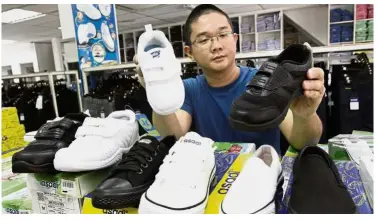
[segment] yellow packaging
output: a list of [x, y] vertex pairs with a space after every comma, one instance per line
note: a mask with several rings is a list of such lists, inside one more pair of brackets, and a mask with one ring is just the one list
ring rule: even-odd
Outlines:
[[20, 124], [17, 112], [17, 109], [14, 107], [9, 107], [5, 108], [2, 108], [2, 127], [10, 127], [12, 125], [18, 125]]
[[92, 199], [88, 197], [85, 197], [84, 199], [82, 211], [82, 214], [138, 214], [138, 210], [135, 208], [114, 209], [100, 209], [93, 207], [92, 203]]
[[232, 185], [233, 181], [234, 182], [241, 171], [247, 159], [250, 158], [251, 154], [240, 154], [233, 163], [221, 180], [210, 194], [205, 212], [205, 214], [219, 214], [219, 211], [220, 205], [228, 191]]
[[6, 152], [17, 148], [24, 147], [26, 144], [25, 140], [24, 142], [25, 129], [23, 125], [16, 125], [18, 126], [12, 128], [2, 129], [2, 152]]

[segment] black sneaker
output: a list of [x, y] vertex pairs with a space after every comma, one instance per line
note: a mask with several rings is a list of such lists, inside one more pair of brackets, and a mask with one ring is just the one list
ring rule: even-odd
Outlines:
[[231, 126], [235, 129], [245, 131], [261, 131], [276, 127], [284, 120], [292, 100], [301, 95], [302, 82], [306, 79], [307, 71], [313, 66], [313, 58], [311, 50], [305, 45], [295, 44], [291, 45], [276, 57], [271, 58], [261, 66], [259, 70], [247, 86], [246, 92], [233, 102], [231, 108], [229, 121]]
[[12, 173], [56, 173], [53, 162], [56, 153], [59, 149], [68, 147], [75, 138], [75, 134], [77, 130], [82, 124], [87, 115], [83, 113], [76, 114], [67, 114], [62, 120], [46, 123], [40, 128], [34, 138], [36, 139], [29, 144], [21, 151], [14, 154], [12, 158]]
[[121, 162], [112, 170], [110, 175], [92, 192], [92, 205], [97, 208], [104, 209], [116, 209], [132, 207], [138, 207], [141, 196], [150, 186], [155, 181], [155, 176], [158, 172], [163, 160], [176, 141], [175, 136], [169, 136], [165, 138], [160, 142], [155, 138], [151, 136], [145, 136], [138, 141], [125, 156]]
[[326, 152], [320, 148], [315, 146], [310, 146], [304, 148], [297, 157], [293, 166], [293, 179], [292, 190], [288, 205], [288, 211], [292, 214], [356, 214], [357, 210], [354, 202], [346, 187], [341, 179], [336, 165]]

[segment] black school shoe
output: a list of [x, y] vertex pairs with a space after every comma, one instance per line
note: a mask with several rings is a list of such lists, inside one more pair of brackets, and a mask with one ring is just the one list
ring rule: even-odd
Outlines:
[[83, 113], [71, 114], [67, 114], [62, 120], [47, 123], [42, 125], [35, 136], [35, 140], [33, 141], [21, 151], [14, 154], [12, 158], [12, 173], [56, 173], [53, 163], [54, 158], [57, 151], [62, 148], [68, 147], [75, 138], [75, 134], [77, 130], [82, 124], [87, 115]]
[[354, 214], [357, 212], [355, 204], [339, 175], [337, 168], [333, 161], [325, 151], [318, 147], [314, 146], [310, 146], [304, 148], [297, 157], [293, 166], [293, 178], [292, 191], [288, 206], [289, 213], [294, 214]]
[[292, 44], [276, 57], [271, 58], [261, 66], [259, 70], [247, 86], [246, 92], [234, 101], [231, 107], [229, 121], [231, 126], [236, 130], [249, 131], [263, 131], [268, 129], [277, 127], [284, 119], [287, 113], [290, 104], [293, 99], [301, 95], [302, 82], [306, 79], [307, 72], [313, 65], [313, 58], [311, 50], [306, 45]]
[[165, 138], [160, 142], [155, 138], [151, 136], [146, 136], [134, 144], [134, 145], [119, 164], [112, 170], [110, 175], [92, 192], [92, 205], [97, 208], [104, 209], [118, 209], [132, 207], [138, 207], [142, 195], [153, 183], [165, 156], [168, 154], [170, 148], [175, 144], [176, 140], [174, 136], [169, 136]]

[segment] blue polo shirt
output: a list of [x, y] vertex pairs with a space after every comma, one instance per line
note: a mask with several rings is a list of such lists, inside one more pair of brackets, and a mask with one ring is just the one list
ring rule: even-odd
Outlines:
[[181, 109], [189, 113], [192, 117], [196, 132], [202, 136], [210, 138], [217, 142], [255, 143], [257, 148], [264, 144], [268, 144], [274, 147], [279, 154], [280, 152], [280, 132], [278, 127], [262, 132], [246, 132], [235, 130], [230, 126], [228, 120], [231, 106], [233, 101], [245, 92], [246, 86], [255, 75], [258, 69], [240, 66], [240, 74], [237, 80], [227, 86], [215, 88], [209, 86], [204, 75], [200, 75], [195, 78], [184, 79], [185, 95], [185, 100]]

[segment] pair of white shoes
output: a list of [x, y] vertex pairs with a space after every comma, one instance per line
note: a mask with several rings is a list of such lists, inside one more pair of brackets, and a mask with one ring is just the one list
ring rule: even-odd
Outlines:
[[106, 17], [108, 17], [110, 15], [112, 8], [110, 4], [99, 4], [99, 9], [98, 9], [92, 4], [76, 4], [76, 6], [77, 10], [82, 12], [86, 14], [89, 18], [93, 20], [97, 20], [101, 18], [101, 14], [102, 14]]
[[[204, 213], [207, 205], [210, 185], [215, 176], [216, 169], [213, 142], [211, 139], [202, 137], [195, 132], [189, 132], [177, 142], [170, 150], [159, 170], [154, 182], [148, 190], [142, 195], [138, 211], [141, 214], [154, 214], [158, 213], [163, 214], [173, 213], [186, 214], [199, 214]], [[220, 213], [226, 214], [271, 213], [275, 213], [275, 204], [274, 199], [278, 181], [282, 171], [279, 158], [274, 148], [268, 145], [262, 145], [246, 163], [242, 171], [229, 190], [220, 207]]]
[[63, 148], [56, 152], [54, 162], [54, 166], [56, 170], [68, 172], [78, 172], [96, 170], [105, 168], [114, 165], [122, 159], [122, 155], [128, 152], [133, 145], [139, 138], [139, 130], [138, 123], [136, 119], [135, 113], [129, 110], [117, 111], [112, 113], [106, 118], [94, 118], [88, 117], [84, 120], [83, 125], [79, 127], [75, 135], [75, 139], [68, 148]]

